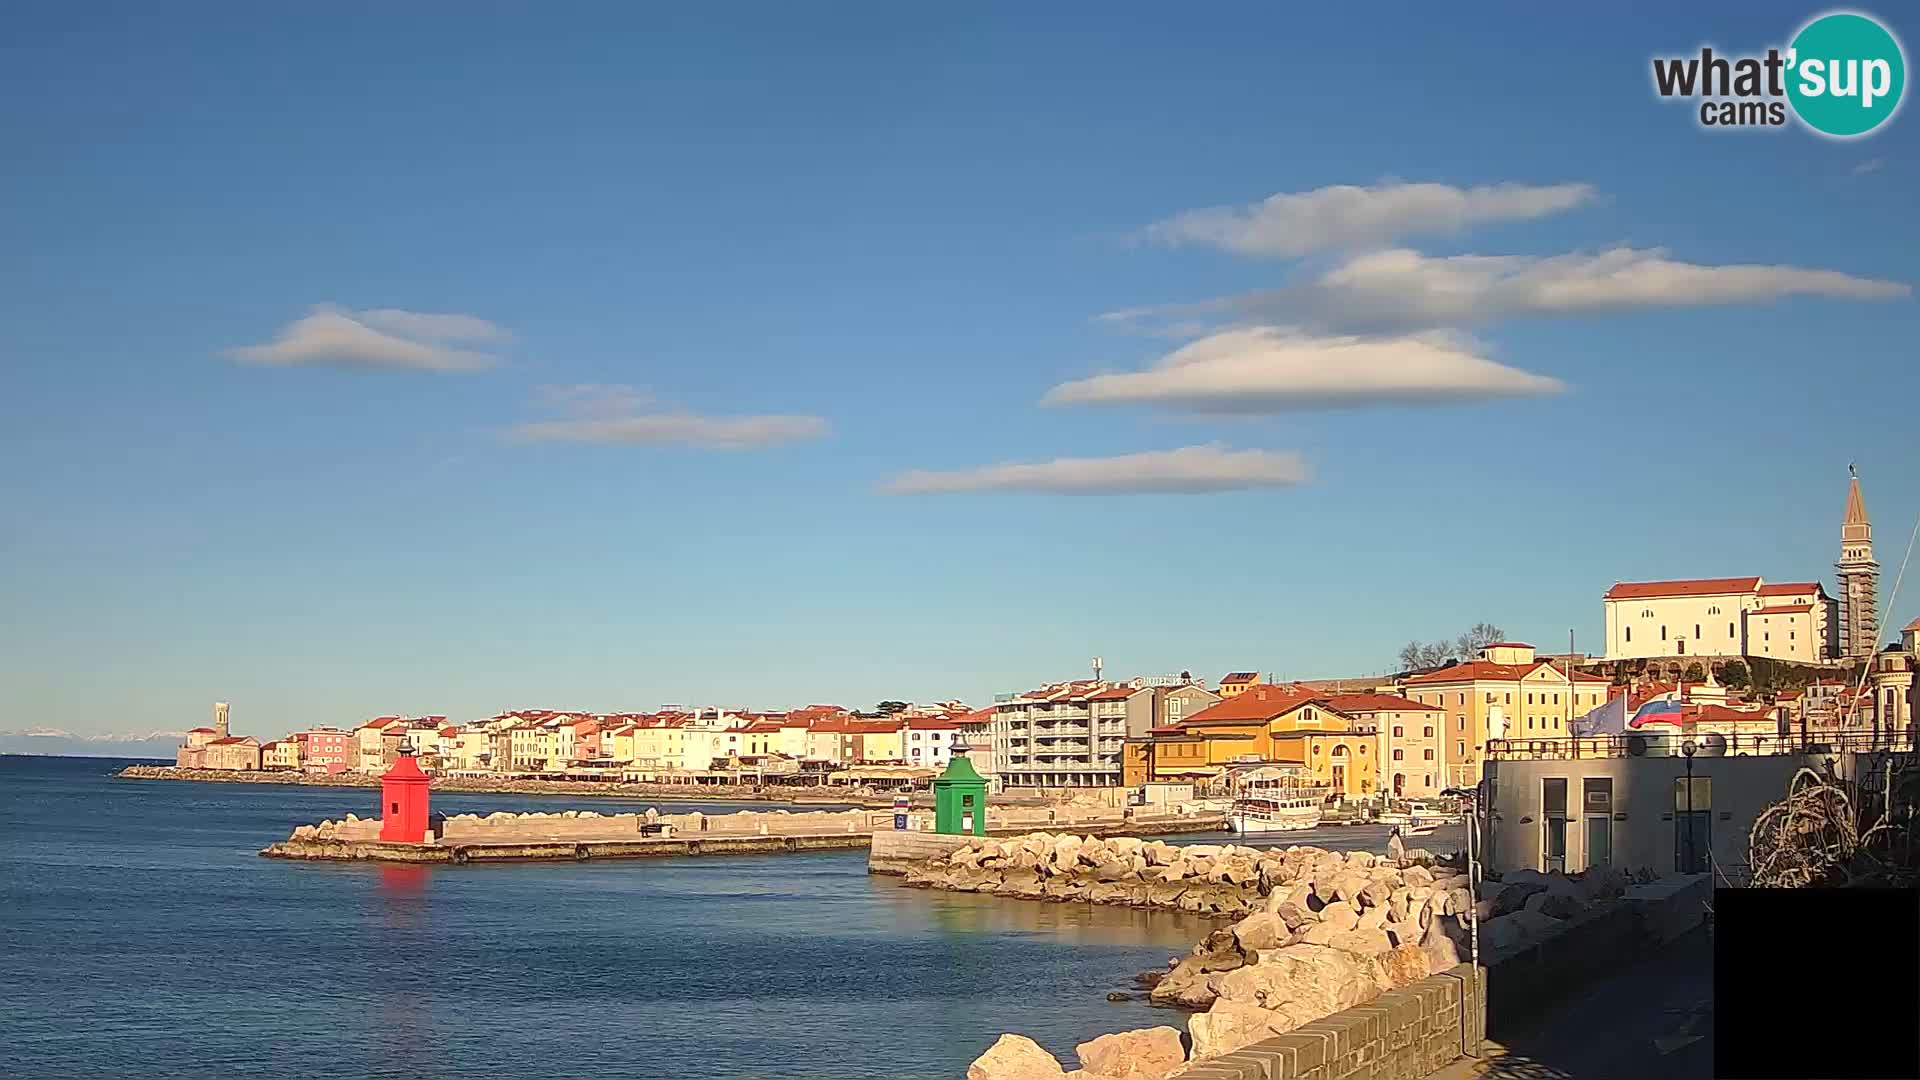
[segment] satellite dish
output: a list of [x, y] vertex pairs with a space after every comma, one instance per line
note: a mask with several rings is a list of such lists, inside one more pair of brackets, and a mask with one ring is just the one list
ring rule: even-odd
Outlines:
[[1712, 757], [1725, 756], [1728, 746], [1726, 737], [1718, 733], [1709, 733], [1704, 738], [1700, 751], [1703, 755]]
[[1650, 748], [1647, 736], [1636, 734], [1630, 736], [1627, 741], [1627, 749], [1630, 756], [1645, 756]]

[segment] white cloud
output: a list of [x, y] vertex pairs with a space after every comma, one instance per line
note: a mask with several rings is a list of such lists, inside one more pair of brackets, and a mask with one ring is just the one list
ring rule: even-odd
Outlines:
[[225, 354], [243, 362], [272, 365], [322, 365], [449, 372], [479, 370], [499, 364], [499, 357], [491, 353], [449, 346], [448, 341], [504, 342], [511, 337], [494, 324], [470, 315], [417, 313], [393, 309], [354, 311], [323, 304], [287, 326], [269, 343], [228, 349]]
[[1851, 170], [1852, 175], [1861, 175], [1877, 171], [1885, 165], [1885, 158], [1876, 157], [1857, 164]]
[[816, 416], [784, 414], [700, 415], [683, 412], [641, 412], [651, 397], [624, 385], [581, 384], [540, 388], [544, 401], [571, 414], [561, 419], [523, 423], [507, 431], [508, 440], [521, 443], [558, 442], [610, 445], [679, 445], [713, 449], [748, 449], [822, 437], [830, 433], [829, 421]]
[[1404, 236], [1457, 231], [1474, 224], [1535, 219], [1577, 207], [1596, 198], [1593, 187], [1579, 182], [1540, 186], [1511, 183], [1465, 188], [1435, 183], [1384, 183], [1368, 187], [1340, 185], [1293, 193], [1279, 193], [1253, 204], [1186, 210], [1147, 228], [1147, 237], [1170, 245], [1197, 244], [1251, 256], [1296, 257], [1316, 252], [1374, 245]]
[[1757, 304], [1797, 295], [1868, 301], [1904, 298], [1912, 291], [1905, 283], [1859, 277], [1836, 271], [1763, 264], [1705, 265], [1673, 260], [1664, 249], [1618, 248], [1597, 253], [1575, 253], [1551, 257], [1464, 255], [1435, 258], [1400, 248], [1357, 256], [1302, 284], [1196, 303], [1133, 309], [1100, 316], [1103, 321], [1143, 327], [1164, 319], [1184, 323], [1201, 314], [1343, 329], [1452, 325], [1517, 317], [1574, 315], [1617, 310]]
[[1310, 479], [1310, 471], [1298, 453], [1260, 450], [1233, 451], [1213, 444], [1100, 458], [1061, 458], [1041, 463], [1013, 463], [950, 471], [913, 470], [902, 474], [881, 488], [887, 494], [930, 494], [992, 491], [1075, 495], [1208, 493], [1232, 490], [1296, 486]]
[[1274, 327], [1252, 327], [1221, 332], [1183, 346], [1143, 371], [1097, 375], [1056, 386], [1043, 399], [1048, 405], [1150, 404], [1210, 412], [1266, 413], [1379, 404], [1462, 402], [1554, 394], [1566, 389], [1558, 380], [1509, 367], [1476, 355], [1467, 342], [1437, 335], [1385, 338], [1311, 336]]
[[63, 729], [41, 726], [16, 730], [0, 730], [0, 735], [28, 738], [60, 739], [87, 742], [137, 742], [184, 738], [186, 732], [173, 730], [156, 730], [140, 733], [131, 732], [89, 735], [82, 735]]

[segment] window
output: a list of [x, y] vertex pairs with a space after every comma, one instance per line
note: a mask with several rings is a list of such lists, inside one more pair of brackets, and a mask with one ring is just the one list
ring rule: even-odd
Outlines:
[[1396, 748], [1392, 753], [1392, 759], [1396, 761], [1404, 760], [1404, 750]]
[[1464, 714], [1456, 714], [1456, 726], [1457, 730], [1464, 731], [1466, 726], [1466, 718]]
[[1465, 693], [1461, 693], [1457, 695], [1457, 704], [1465, 704]]
[[1667, 629], [1664, 624], [1660, 628], [1661, 640], [1663, 641], [1667, 640]]
[[1700, 624], [1695, 624], [1694, 629], [1694, 635], [1696, 640], [1701, 639], [1701, 628]]
[[1395, 738], [1400, 738], [1404, 737], [1404, 727], [1400, 725], [1395, 725], [1392, 730], [1392, 733]]
[[1651, 608], [1643, 609], [1641, 618], [1652, 618], [1654, 613]]
[[1631, 627], [1625, 627], [1625, 639], [1627, 642], [1631, 642]]
[[1535, 703], [1534, 700], [1534, 694], [1530, 693], [1527, 696], [1527, 704], [1531, 705]]
[[1512, 704], [1512, 693], [1506, 693], [1504, 699], [1504, 704]]
[[1456, 754], [1460, 757], [1464, 757], [1466, 752], [1466, 745], [1464, 741], [1456, 741]]
[[1710, 606], [1706, 614], [1713, 615], [1720, 614], [1720, 608], [1717, 606]]
[[1425, 787], [1429, 789], [1434, 788], [1434, 778], [1432, 774], [1427, 774], [1425, 780]]
[[1423, 750], [1423, 758], [1430, 761], [1435, 759], [1435, 751], [1431, 748]]
[[1731, 640], [1735, 635], [1735, 623], [1729, 622], [1727, 625], [1727, 635]]
[[1533, 729], [1534, 725], [1534, 718], [1531, 716], [1527, 716], [1526, 725], [1529, 730]]
[[1424, 737], [1430, 739], [1434, 737], [1434, 727], [1430, 725], [1424, 727], [1423, 734]]

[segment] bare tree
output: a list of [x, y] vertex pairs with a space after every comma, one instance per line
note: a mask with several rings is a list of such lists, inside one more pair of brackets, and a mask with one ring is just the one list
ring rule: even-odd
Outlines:
[[1411, 640], [1401, 648], [1398, 654], [1399, 670], [1406, 671], [1414, 670], [1426, 666], [1424, 662], [1427, 646], [1418, 640]]
[[1471, 659], [1488, 646], [1505, 639], [1504, 631], [1497, 626], [1486, 622], [1480, 622], [1475, 624], [1457, 638], [1455, 644], [1459, 657], [1463, 660]]

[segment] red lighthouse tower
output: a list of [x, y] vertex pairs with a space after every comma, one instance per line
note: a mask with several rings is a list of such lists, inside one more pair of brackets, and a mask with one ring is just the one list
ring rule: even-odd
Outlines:
[[388, 772], [382, 776], [382, 807], [380, 840], [423, 844], [429, 832], [429, 777], [421, 771], [412, 753], [402, 753]]

